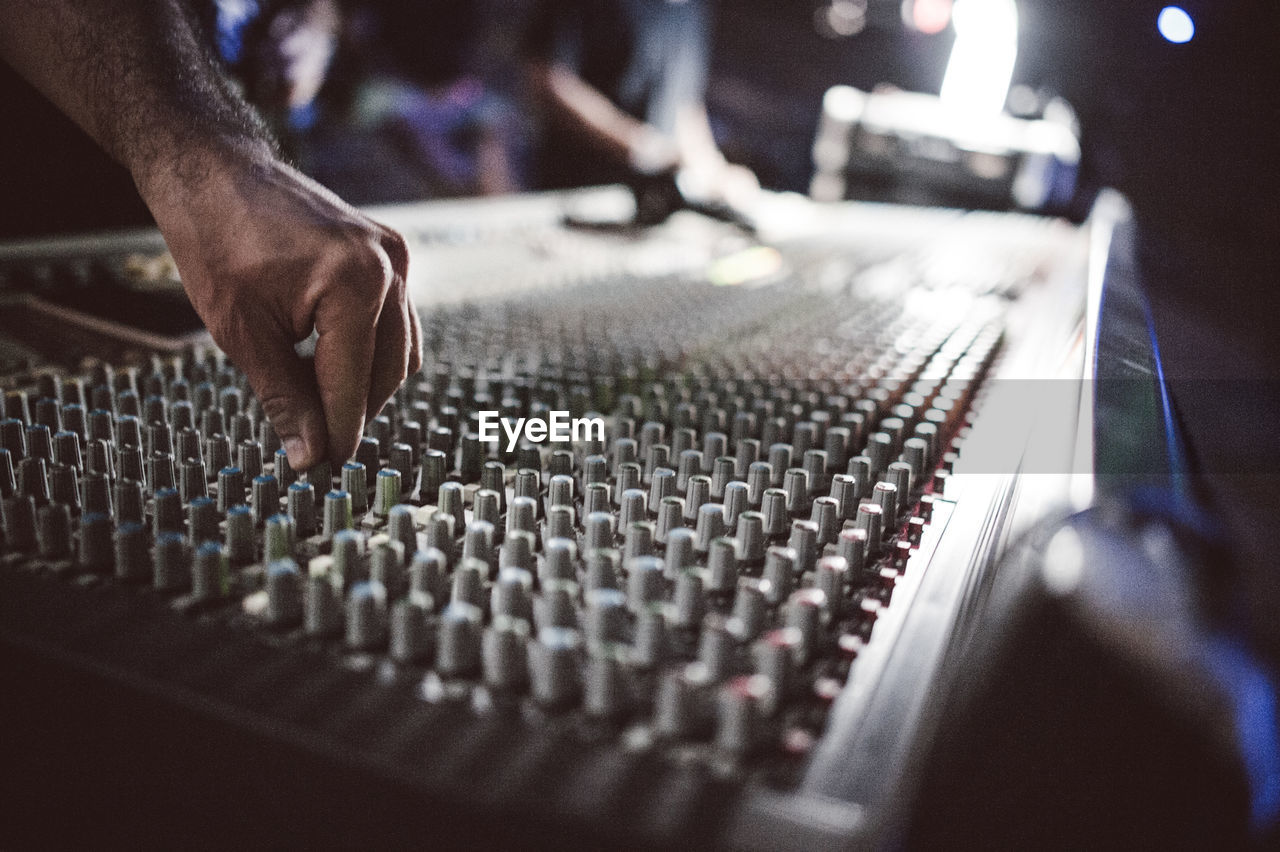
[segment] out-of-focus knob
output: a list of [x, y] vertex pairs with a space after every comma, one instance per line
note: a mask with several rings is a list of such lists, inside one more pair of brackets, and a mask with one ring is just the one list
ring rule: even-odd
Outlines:
[[547, 627], [539, 630], [537, 639], [529, 645], [529, 668], [532, 695], [539, 704], [550, 710], [564, 709], [576, 702], [579, 693], [578, 660], [581, 653], [581, 636], [575, 631], [563, 628]]

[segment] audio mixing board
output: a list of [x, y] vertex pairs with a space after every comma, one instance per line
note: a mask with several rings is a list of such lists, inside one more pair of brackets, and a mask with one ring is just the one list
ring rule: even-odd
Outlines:
[[[1093, 333], [1089, 252], [1105, 251], [1087, 227], [1027, 216], [773, 199], [756, 235], [684, 212], [656, 229], [628, 227], [626, 194], [598, 190], [514, 199], [413, 205], [371, 211], [406, 234], [412, 249], [411, 288], [423, 316], [425, 363], [369, 425], [353, 460], [293, 471], [244, 379], [193, 323], [157, 234], [138, 232], [0, 246], [3, 540], [0, 561], [0, 633], [6, 661], [6, 801], [35, 814], [53, 799], [76, 806], [57, 820], [0, 819], [16, 840], [332, 846], [417, 845], [426, 836], [466, 845], [717, 845], [758, 849], [881, 845], [900, 830], [963, 645], [1006, 543], [1038, 520], [1087, 501], [1089, 401], [1080, 395]], [[1064, 409], [1011, 416], [997, 388], [1032, 379], [1073, 379]], [[1061, 457], [1060, 476], [1018, 477], [1022, 458]], [[121, 294], [105, 312], [99, 287]]]

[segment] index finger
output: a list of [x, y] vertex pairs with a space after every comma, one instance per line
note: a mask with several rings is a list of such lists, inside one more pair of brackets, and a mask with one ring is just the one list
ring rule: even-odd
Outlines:
[[391, 276], [390, 264], [381, 248], [374, 245], [371, 249], [377, 268], [368, 258], [352, 260], [332, 272], [333, 279], [321, 283], [321, 294], [315, 310], [315, 328], [318, 334], [315, 351], [315, 368], [317, 383], [328, 430], [330, 459], [338, 463], [353, 456], [362, 432], [374, 361], [378, 319], [386, 299]]

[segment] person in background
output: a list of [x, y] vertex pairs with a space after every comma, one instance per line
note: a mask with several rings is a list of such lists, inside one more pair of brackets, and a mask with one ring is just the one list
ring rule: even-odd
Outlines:
[[534, 159], [535, 181], [542, 189], [622, 181], [633, 185], [650, 177], [677, 176], [682, 195], [738, 206], [748, 205], [760, 187], [748, 169], [728, 163], [715, 143], [704, 102], [709, 56], [710, 18], [707, 0], [543, 0], [532, 12], [525, 47], [530, 90], [543, 115], [543, 130]]
[[335, 0], [287, 0], [270, 3], [253, 0], [214, 0], [211, 7], [214, 17], [214, 38], [219, 55], [242, 86], [246, 98], [287, 142], [290, 134], [313, 127], [319, 118], [318, 96], [328, 80], [342, 33], [342, 12]]
[[[421, 329], [406, 293], [408, 253], [401, 235], [371, 220], [284, 162], [261, 120], [223, 74], [190, 8], [180, 0], [52, 0], [37, 4], [0, 0], [0, 55], [125, 167], [165, 238], [190, 299], [215, 340], [247, 376], [296, 470], [323, 460], [340, 461], [352, 456], [367, 417], [378, 412], [407, 375], [421, 368]], [[300, 357], [294, 348], [317, 332], [314, 361]]]
[[516, 111], [489, 78], [481, 62], [486, 34], [499, 19], [475, 4], [352, 2], [340, 5], [332, 0], [216, 0], [219, 53], [235, 78], [241, 82], [247, 98], [264, 113], [288, 155], [302, 171], [355, 203], [391, 203], [442, 197], [500, 194], [521, 189], [517, 157], [520, 129]]
[[510, 56], [501, 56], [495, 40], [519, 21], [518, 9], [509, 1], [477, 0], [463, 4], [441, 0], [421, 0], [413, 4], [373, 0], [364, 5], [373, 23], [366, 53], [371, 70], [356, 93], [353, 113], [357, 126], [375, 128], [430, 172], [434, 196], [497, 195], [524, 189], [521, 149], [524, 127], [509, 84]]

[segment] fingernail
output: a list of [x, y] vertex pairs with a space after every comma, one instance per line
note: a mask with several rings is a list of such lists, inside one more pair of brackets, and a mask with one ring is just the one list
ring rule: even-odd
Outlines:
[[298, 436], [292, 436], [283, 439], [283, 445], [290, 462], [291, 467], [297, 470], [301, 470], [307, 468], [308, 456], [308, 449], [304, 440]]

